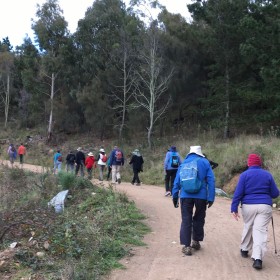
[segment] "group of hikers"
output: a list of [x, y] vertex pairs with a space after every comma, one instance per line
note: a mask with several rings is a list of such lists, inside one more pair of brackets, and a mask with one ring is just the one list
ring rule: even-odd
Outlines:
[[[180, 245], [183, 245], [182, 251], [185, 255], [190, 256], [202, 247], [200, 243], [204, 238], [204, 227], [207, 208], [213, 205], [215, 198], [215, 176], [213, 170], [218, 164], [210, 160], [202, 152], [201, 146], [190, 146], [189, 152], [183, 161], [175, 146], [171, 146], [167, 151], [164, 160], [165, 184], [165, 196], [171, 196], [175, 208], [181, 207]], [[266, 251], [268, 228], [269, 223], [272, 219], [272, 199], [279, 197], [279, 190], [271, 173], [263, 169], [261, 155], [252, 152], [247, 159], [247, 169], [241, 174], [234, 193], [231, 205], [231, 214], [237, 221], [240, 217], [238, 210], [239, 204], [244, 224], [241, 240], [240, 249], [241, 257], [247, 258], [250, 250], [254, 269], [262, 269], [262, 262]], [[86, 169], [89, 179], [92, 179], [93, 168], [99, 168], [99, 180], [104, 181], [105, 166], [108, 170], [106, 177], [108, 181], [111, 179], [112, 184], [121, 183], [121, 169], [125, 161], [124, 152], [116, 145], [108, 156], [102, 146], [95, 157], [92, 152], [84, 153], [80, 146], [76, 151], [70, 151], [65, 158], [66, 172], [72, 172], [83, 177]], [[132, 153], [129, 162], [133, 170], [133, 177], [131, 183], [139, 186], [141, 182], [138, 174], [143, 170], [144, 160], [139, 150], [135, 149]], [[23, 158], [26, 153], [26, 149], [22, 143], [17, 149], [12, 143], [7, 150], [12, 165], [18, 154], [23, 165]], [[64, 160], [61, 151], [57, 150], [53, 157], [54, 163], [53, 172], [61, 171]]]
[[[84, 169], [86, 169], [89, 180], [93, 178], [93, 168], [99, 168], [99, 175], [98, 177], [99, 181], [104, 181], [104, 175], [106, 166], [108, 171], [106, 177], [108, 182], [111, 176], [112, 183], [121, 183], [121, 169], [124, 164], [125, 160], [123, 151], [117, 146], [114, 146], [113, 150], [110, 153], [108, 157], [106, 153], [104, 148], [100, 148], [97, 157], [92, 152], [88, 152], [86, 156], [81, 147], [78, 147], [76, 151], [70, 151], [67, 155], [65, 159], [67, 172], [74, 172], [77, 176], [80, 172], [80, 176], [84, 177]], [[143, 171], [143, 165], [144, 161], [142, 156], [139, 150], [135, 149], [132, 153], [129, 163], [132, 167], [133, 171], [133, 178], [131, 183], [139, 186], [141, 182], [139, 178], [139, 172]], [[58, 151], [54, 155], [54, 167], [53, 172], [55, 173], [61, 171], [62, 167], [63, 158], [60, 150], [56, 150]]]
[[23, 160], [25, 155], [26, 155], [26, 148], [22, 142], [17, 149], [14, 144], [10, 144], [8, 148], [7, 152], [9, 159], [10, 162], [12, 166], [17, 158], [18, 155], [19, 157], [20, 164], [23, 164]]
[[[208, 209], [213, 205], [215, 198], [215, 178], [213, 170], [218, 164], [207, 159], [207, 157], [202, 153], [201, 146], [191, 146], [189, 152], [183, 161], [177, 151], [175, 146], [171, 146], [166, 155], [164, 163], [164, 167], [166, 174], [165, 180], [166, 196], [172, 195], [173, 204], [175, 208], [181, 207], [180, 245], [183, 245], [182, 251], [185, 255], [190, 256], [202, 247], [200, 243], [204, 238], [204, 227], [207, 207]], [[279, 197], [279, 190], [271, 173], [262, 168], [262, 161], [260, 155], [253, 153], [248, 155], [247, 162], [247, 169], [241, 174], [235, 190], [231, 205], [231, 212], [235, 220], [239, 220], [240, 216], [237, 208], [240, 206], [244, 224], [241, 240], [240, 249], [240, 255], [244, 258], [248, 258], [250, 250], [253, 263], [252, 267], [258, 270], [262, 269], [262, 264], [267, 245], [268, 226], [272, 218], [272, 199]]]

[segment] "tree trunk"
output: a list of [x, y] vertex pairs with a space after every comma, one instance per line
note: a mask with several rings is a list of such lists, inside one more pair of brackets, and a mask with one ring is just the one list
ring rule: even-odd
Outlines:
[[127, 98], [127, 78], [126, 67], [127, 55], [125, 51], [124, 55], [123, 66], [123, 74], [124, 72], [123, 81], [123, 101], [122, 118], [121, 123], [119, 131], [119, 143], [121, 143], [123, 130], [125, 123]]
[[229, 75], [228, 66], [226, 66], [225, 77], [226, 94], [225, 103], [225, 117], [224, 134], [224, 139], [227, 139], [229, 136], [229, 127], [230, 109], [230, 100], [229, 83]]
[[51, 82], [51, 87], [50, 104], [51, 105], [50, 112], [49, 121], [48, 130], [48, 134], [47, 138], [49, 142], [50, 141], [52, 137], [52, 132], [53, 116], [53, 106], [54, 92], [54, 88], [55, 78], [54, 73], [52, 73]]
[[8, 73], [7, 78], [7, 87], [5, 99], [5, 126], [4, 124], [5, 128], [7, 128], [7, 124], [8, 118], [9, 109], [10, 93], [10, 76]]

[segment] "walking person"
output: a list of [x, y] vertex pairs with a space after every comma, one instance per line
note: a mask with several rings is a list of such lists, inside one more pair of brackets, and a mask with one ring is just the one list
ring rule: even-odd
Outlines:
[[176, 175], [178, 169], [181, 163], [181, 158], [175, 146], [171, 146], [171, 148], [167, 151], [164, 162], [165, 178], [165, 189], [166, 191], [165, 196], [171, 196], [172, 192], [172, 189]]
[[21, 143], [18, 149], [18, 153], [20, 161], [20, 164], [23, 164], [23, 159], [26, 154], [26, 149], [24, 145], [22, 144], [24, 143]]
[[54, 156], [53, 158], [54, 164], [53, 173], [56, 174], [56, 169], [59, 173], [61, 171], [62, 163], [62, 155], [60, 151], [61, 150], [57, 150], [57, 151]]
[[81, 176], [84, 177], [84, 172], [85, 160], [85, 156], [83, 152], [82, 153], [82, 148], [80, 147], [78, 147], [77, 150], [75, 162], [76, 162], [76, 166], [75, 175], [78, 175], [79, 171], [80, 171]]
[[99, 153], [97, 159], [97, 163], [99, 170], [99, 181], [103, 181], [103, 176], [104, 170], [106, 166], [107, 158], [107, 156], [104, 149], [102, 147], [99, 151]]
[[88, 153], [88, 155], [85, 160], [85, 166], [87, 170], [88, 175], [88, 179], [91, 180], [92, 178], [92, 174], [93, 168], [95, 161], [95, 160], [94, 156], [92, 152]]
[[202, 153], [201, 146], [191, 146], [190, 150], [182, 164], [180, 166], [176, 175], [172, 192], [174, 208], [177, 208], [179, 199], [180, 197], [181, 213], [181, 219], [182, 217], [180, 232], [180, 244], [183, 245], [182, 252], [188, 256], [192, 255], [192, 249], [198, 250], [202, 247], [200, 243], [204, 238], [204, 228], [206, 213], [206, 209], [211, 207], [215, 198], [215, 177], [209, 162]]
[[71, 151], [67, 154], [66, 159], [66, 172], [70, 172], [69, 171], [73, 173], [74, 173], [75, 165], [75, 161], [76, 157], [74, 152], [72, 151]]
[[110, 156], [107, 161], [107, 166], [108, 170], [107, 175], [107, 181], [111, 180], [110, 179], [111, 171], [112, 169], [110, 163]]
[[129, 163], [130, 164], [132, 165], [133, 173], [134, 175], [131, 183], [134, 185], [135, 181], [137, 186], [140, 186], [141, 183], [139, 177], [139, 172], [142, 172], [143, 170], [143, 165], [144, 161], [142, 156], [139, 150], [137, 149], [135, 149], [132, 154], [132, 157]]
[[117, 147], [119, 146], [115, 146], [110, 155], [110, 165], [112, 169], [112, 182], [114, 185], [117, 181], [119, 185], [121, 182], [121, 173], [120, 175], [121, 168], [124, 164], [124, 155], [122, 151]]
[[7, 154], [8, 152], [9, 160], [10, 161], [12, 168], [14, 163], [14, 162], [17, 156], [17, 151], [14, 145], [12, 144], [10, 144], [8, 148]]
[[231, 206], [231, 213], [237, 221], [240, 217], [238, 211], [238, 206], [241, 202], [241, 211], [244, 223], [244, 226], [241, 239], [240, 252], [242, 257], [247, 258], [250, 250], [252, 250], [251, 258], [254, 260], [253, 265], [254, 269], [262, 269], [262, 264], [266, 249], [267, 241], [268, 225], [272, 218], [272, 199], [279, 196], [279, 190], [273, 178], [272, 174], [262, 168], [262, 162], [261, 157], [257, 154], [249, 154], [247, 161], [248, 169], [241, 174], [234, 193]]

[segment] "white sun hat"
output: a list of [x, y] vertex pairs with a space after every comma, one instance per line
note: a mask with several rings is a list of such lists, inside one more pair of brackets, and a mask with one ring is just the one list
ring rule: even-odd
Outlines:
[[93, 156], [93, 154], [94, 153], [90, 152], [89, 151], [88, 156]]
[[189, 154], [194, 153], [200, 156], [205, 157], [202, 152], [201, 150], [201, 146], [190, 146], [190, 149]]
[[104, 152], [106, 151], [102, 148], [98, 151], [103, 152]]

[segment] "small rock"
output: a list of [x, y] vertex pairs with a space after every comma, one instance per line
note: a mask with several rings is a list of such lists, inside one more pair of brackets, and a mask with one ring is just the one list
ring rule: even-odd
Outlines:
[[37, 252], [36, 255], [37, 257], [42, 258], [46, 255], [45, 254], [44, 252]]
[[18, 243], [16, 242], [12, 242], [14, 243], [11, 243], [9, 247], [11, 248], [15, 248], [16, 247]]
[[48, 241], [45, 241], [43, 247], [44, 245], [44, 249], [47, 250], [49, 249], [50, 245]]

